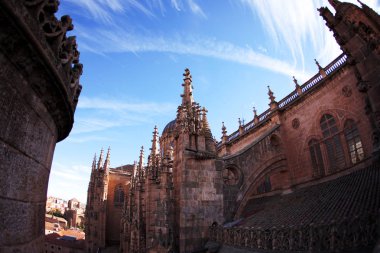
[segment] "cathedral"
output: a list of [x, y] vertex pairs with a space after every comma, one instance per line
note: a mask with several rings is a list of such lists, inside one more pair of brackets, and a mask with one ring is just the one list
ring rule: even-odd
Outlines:
[[294, 91], [277, 101], [274, 92], [268, 86], [269, 108], [261, 113], [254, 112], [252, 120], [244, 125], [241, 121], [237, 130], [229, 134], [223, 123], [221, 141], [216, 141], [211, 132], [207, 118], [207, 109], [196, 102], [193, 94], [192, 77], [189, 69], [184, 70], [182, 99], [174, 120], [168, 123], [159, 136], [159, 129], [154, 127], [151, 146], [148, 151], [141, 147], [140, 156], [135, 164], [110, 169], [110, 149], [105, 156], [102, 149], [99, 158], [94, 157], [88, 192], [86, 215], [86, 253], [100, 252], [109, 246], [118, 245], [120, 252], [292, 252], [334, 252], [338, 251], [371, 252], [379, 245], [380, 176], [379, 167], [380, 137], [380, 16], [365, 4], [359, 2], [361, 6], [334, 0], [328, 0], [335, 11], [335, 15], [325, 6], [318, 10], [332, 32], [343, 53], [323, 68], [316, 60], [318, 72], [304, 83], [300, 85], [294, 76]]

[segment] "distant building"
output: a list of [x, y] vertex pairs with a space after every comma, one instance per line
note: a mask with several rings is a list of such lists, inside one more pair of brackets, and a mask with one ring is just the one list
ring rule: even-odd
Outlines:
[[[94, 158], [89, 186], [86, 213], [86, 253], [94, 253], [116, 243], [120, 244], [120, 252], [234, 252], [292, 252], [335, 252], [340, 251], [371, 252], [379, 239], [380, 177], [380, 16], [362, 2], [360, 7], [353, 4], [329, 0], [336, 12], [334, 16], [327, 8], [318, 9], [344, 53], [323, 68], [316, 60], [318, 72], [302, 85], [294, 78], [295, 90], [280, 100], [276, 100], [274, 93], [268, 86], [269, 108], [259, 115], [254, 108], [252, 121], [245, 123], [239, 121], [239, 129], [228, 135], [226, 127], [222, 124], [222, 141], [214, 141], [207, 119], [207, 110], [194, 101], [191, 72], [186, 68], [184, 75], [182, 102], [178, 107], [176, 119], [168, 123], [159, 138], [157, 127], [153, 131], [152, 145], [145, 166], [143, 147], [137, 164], [126, 166], [124, 170], [110, 168], [110, 149], [103, 163], [103, 150], [98, 160]], [[241, 91], [231, 90], [236, 96]]]
[[68, 201], [68, 205], [64, 212], [64, 217], [67, 219], [69, 228], [74, 227], [83, 227], [84, 223], [84, 221], [85, 205], [82, 205], [79, 200], [78, 200], [74, 198]]
[[54, 215], [49, 214], [45, 214], [45, 234], [48, 234], [61, 231], [62, 230], [67, 228], [67, 220], [63, 218], [54, 216]]
[[58, 210], [63, 214], [68, 206], [68, 201], [65, 200], [60, 198], [50, 196], [47, 198], [46, 205], [46, 212], [48, 212], [52, 210]]
[[84, 248], [84, 239], [81, 239], [77, 240], [77, 238], [72, 236], [65, 236], [67, 235], [61, 236], [60, 234], [56, 233], [51, 233], [53, 234], [46, 235], [45, 238], [44, 249], [43, 253], [85, 253]]

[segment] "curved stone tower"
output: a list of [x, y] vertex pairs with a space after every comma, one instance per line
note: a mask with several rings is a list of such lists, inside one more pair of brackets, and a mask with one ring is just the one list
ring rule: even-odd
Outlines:
[[42, 244], [44, 236], [44, 219], [46, 195], [52, 159], [56, 143], [66, 138], [72, 129], [75, 109], [81, 89], [79, 78], [82, 73], [82, 66], [79, 62], [79, 53], [77, 49], [75, 37], [67, 37], [66, 32], [73, 29], [72, 21], [69, 16], [64, 16], [58, 21], [55, 16], [59, 4], [59, 0], [0, 0], [0, 169], [1, 173], [0, 180], [0, 252], [42, 252]]

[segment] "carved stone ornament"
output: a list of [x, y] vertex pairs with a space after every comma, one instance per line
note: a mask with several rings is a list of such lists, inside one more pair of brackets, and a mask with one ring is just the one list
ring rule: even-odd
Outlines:
[[350, 87], [346, 86], [345, 86], [342, 88], [342, 92], [343, 96], [348, 97], [350, 97], [352, 94], [352, 89]]
[[292, 126], [294, 129], [298, 129], [300, 125], [300, 122], [298, 118], [294, 118], [292, 121]]

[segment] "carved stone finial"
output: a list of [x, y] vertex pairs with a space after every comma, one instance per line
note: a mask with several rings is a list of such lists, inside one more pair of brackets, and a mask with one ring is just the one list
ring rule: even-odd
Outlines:
[[271, 90], [269, 85], [267, 86], [268, 88], [268, 92], [269, 98], [271, 102], [271, 103], [275, 102], [275, 98], [274, 94]]
[[185, 82], [181, 85], [184, 87], [184, 91], [182, 95], [181, 93], [182, 101], [182, 105], [191, 105], [195, 102], [194, 101], [192, 94], [192, 77], [189, 69], [187, 67], [183, 75], [184, 77], [183, 81]]
[[240, 118], [238, 118], [238, 123], [240, 128], [242, 126], [242, 122]]
[[317, 66], [318, 66], [319, 72], [322, 76], [322, 77], [326, 77], [327, 75], [325, 71], [321, 66], [317, 60], [315, 59], [314, 59]]
[[150, 149], [151, 151], [151, 155], [155, 156], [156, 155], [159, 153], [158, 146], [158, 129], [156, 125], [154, 128], [152, 141], [152, 145]]
[[319, 63], [316, 59], [314, 59], [317, 66], [320, 71], [322, 68]]
[[227, 132], [226, 128], [224, 124], [224, 122], [222, 122], [222, 136], [225, 137], [227, 136]]
[[254, 117], [257, 117], [257, 112], [254, 106], [253, 109]]
[[297, 79], [293, 76], [293, 82], [295, 83], [296, 93], [297, 91], [298, 95], [301, 95], [302, 94], [302, 90], [299, 84], [298, 83]]

